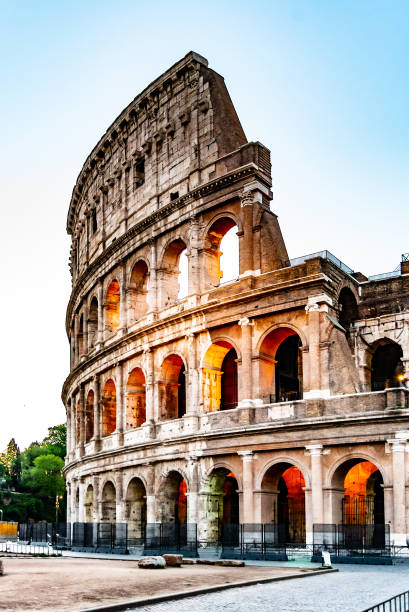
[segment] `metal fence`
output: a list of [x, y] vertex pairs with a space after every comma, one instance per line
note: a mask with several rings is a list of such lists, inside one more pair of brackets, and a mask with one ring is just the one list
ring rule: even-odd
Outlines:
[[409, 612], [409, 591], [406, 591], [380, 603], [363, 611], [364, 612]]
[[61, 551], [55, 548], [50, 545], [28, 544], [12, 541], [7, 542], [0, 542], [0, 553], [19, 554], [37, 555], [46, 556], [61, 556]]
[[190, 523], [146, 523], [144, 546], [144, 554], [160, 554], [163, 552], [176, 553], [180, 553], [188, 557], [193, 557], [197, 556], [198, 547], [197, 532], [197, 525]]
[[324, 524], [313, 524], [313, 555], [320, 555], [324, 549], [337, 557], [389, 557], [393, 556], [393, 548], [390, 544], [390, 524], [350, 524], [346, 525]]

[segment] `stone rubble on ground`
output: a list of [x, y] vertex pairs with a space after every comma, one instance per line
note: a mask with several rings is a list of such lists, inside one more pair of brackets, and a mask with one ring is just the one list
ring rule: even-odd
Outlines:
[[166, 563], [164, 557], [160, 556], [149, 556], [143, 558], [138, 561], [138, 567], [145, 569], [162, 569], [166, 567]]

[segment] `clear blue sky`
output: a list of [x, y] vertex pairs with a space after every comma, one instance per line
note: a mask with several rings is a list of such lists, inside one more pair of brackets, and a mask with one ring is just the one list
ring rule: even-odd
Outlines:
[[68, 347], [64, 327], [65, 309], [71, 287], [68, 269], [69, 241], [64, 231], [71, 190], [84, 159], [113, 119], [151, 80], [192, 49], [207, 57], [211, 67], [223, 75], [249, 140], [260, 140], [271, 149], [275, 198], [273, 208], [279, 218], [290, 257], [327, 248], [354, 269], [369, 274], [391, 270], [397, 266], [402, 252], [409, 251], [408, 224], [409, 1], [230, 1], [183, 2], [91, 1], [1, 1], [0, 38], [2, 145], [0, 150], [2, 222], [0, 227], [2, 294], [0, 313], [3, 324], [1, 364], [2, 393], [0, 451], [13, 434], [22, 447], [45, 434], [48, 426], [64, 421], [65, 415], [60, 400], [60, 389], [68, 370]]

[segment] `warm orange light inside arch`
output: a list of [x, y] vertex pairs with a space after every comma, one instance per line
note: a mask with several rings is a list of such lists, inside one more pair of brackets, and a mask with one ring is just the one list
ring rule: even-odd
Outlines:
[[282, 477], [284, 479], [288, 492], [288, 497], [296, 500], [300, 500], [304, 498], [305, 494], [304, 490], [305, 488], [305, 480], [302, 473], [296, 466], [292, 466], [283, 472]]
[[105, 313], [106, 325], [109, 331], [116, 331], [120, 324], [120, 290], [119, 283], [114, 279], [110, 284], [107, 291], [106, 297], [105, 308]]
[[366, 496], [367, 492], [367, 486], [368, 478], [379, 469], [371, 461], [363, 461], [358, 463], [349, 470], [344, 480], [345, 492], [345, 496], [349, 498], [351, 501], [356, 499], [360, 496]]

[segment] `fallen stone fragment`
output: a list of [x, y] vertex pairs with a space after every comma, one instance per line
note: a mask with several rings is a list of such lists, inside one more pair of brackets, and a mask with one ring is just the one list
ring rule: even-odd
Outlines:
[[4, 573], [3, 564], [1, 560], [0, 561], [0, 576], [4, 575]]
[[149, 557], [144, 557], [138, 561], [138, 567], [145, 569], [161, 569], [165, 568], [166, 564], [165, 559], [161, 556], [147, 556]]
[[192, 558], [184, 558], [183, 556], [182, 563], [184, 565], [192, 565], [197, 563], [197, 560]]
[[205, 559], [198, 558], [197, 561], [198, 564], [215, 565], [217, 560]]
[[164, 554], [163, 557], [167, 566], [180, 567], [182, 563], [183, 557], [182, 555], [178, 554]]
[[215, 562], [215, 565], [220, 566], [237, 567], [241, 567], [245, 566], [245, 562], [242, 560], [220, 560]]

